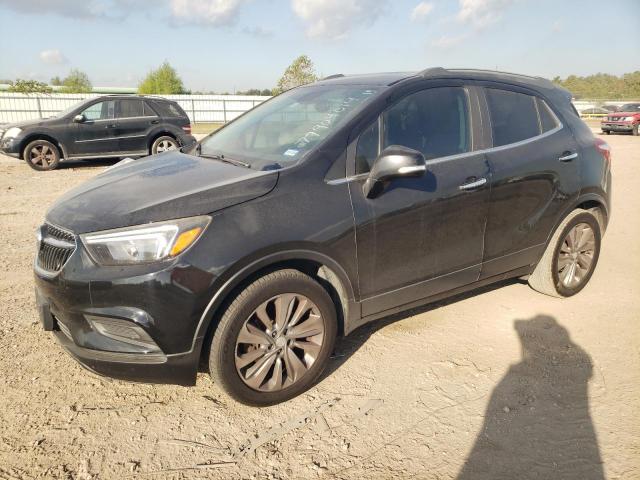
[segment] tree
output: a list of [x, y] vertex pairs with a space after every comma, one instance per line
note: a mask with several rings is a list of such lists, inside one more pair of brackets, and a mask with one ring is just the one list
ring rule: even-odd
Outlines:
[[580, 77], [575, 75], [570, 75], [564, 80], [559, 77], [555, 77], [552, 81], [570, 91], [575, 98], [596, 99], [606, 99], [610, 100], [619, 99], [640, 99], [640, 70], [620, 76], [600, 73], [584, 77]]
[[33, 93], [43, 93], [47, 94], [52, 92], [52, 88], [45, 83], [34, 80], [28, 80], [18, 79], [14, 82], [9, 82], [9, 86], [8, 90], [11, 92], [28, 94]]
[[273, 91], [274, 95], [281, 93], [292, 88], [314, 82], [318, 79], [313, 63], [307, 55], [301, 55], [293, 61], [291, 65], [288, 66], [283, 75], [278, 82], [277, 86]]
[[66, 78], [62, 82], [62, 87], [61, 91], [64, 93], [88, 93], [92, 92], [93, 87], [86, 73], [83, 72], [77, 69], [72, 69]]
[[138, 93], [143, 94], [177, 94], [186, 93], [181, 79], [174, 68], [166, 61], [157, 69], [151, 71], [143, 81], [139, 84]]
[[50, 79], [50, 85], [57, 86], [62, 86], [63, 84], [62, 80], [57, 76], [54, 77]]

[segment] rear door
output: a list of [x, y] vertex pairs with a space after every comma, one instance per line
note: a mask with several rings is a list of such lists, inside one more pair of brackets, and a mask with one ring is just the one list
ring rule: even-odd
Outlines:
[[[477, 136], [473, 135], [473, 120], [480, 115], [473, 92], [462, 86], [445, 86], [424, 89], [407, 95], [388, 108], [379, 118], [363, 131], [350, 149], [355, 151], [352, 162], [353, 178], [350, 187], [356, 225], [357, 256], [363, 316], [371, 315], [476, 281], [480, 272], [483, 250], [483, 238], [488, 205], [490, 172], [484, 154], [478, 152]], [[400, 145], [421, 151], [426, 156], [428, 172], [422, 177], [392, 180], [380, 196], [370, 199], [364, 195], [362, 187], [373, 162], [381, 150], [391, 145]]]
[[484, 88], [483, 110], [486, 118], [485, 124], [490, 125], [491, 148], [486, 152], [493, 172], [489, 213], [486, 231], [485, 250], [481, 278], [486, 278], [535, 263], [544, 250], [546, 241], [558, 218], [572, 198], [577, 197], [580, 187], [578, 146], [569, 128], [563, 125], [558, 116], [546, 101], [530, 91], [510, 86], [495, 86], [495, 88]]
[[104, 100], [92, 104], [79, 113], [84, 116], [84, 121], [79, 123], [72, 123], [71, 130], [72, 141], [69, 146], [71, 156], [96, 156], [113, 154], [119, 150], [118, 140], [116, 134], [117, 122], [115, 118], [115, 100]]
[[148, 153], [148, 134], [150, 130], [160, 123], [160, 119], [156, 113], [140, 98], [132, 98], [130, 99], [119, 99], [117, 111], [118, 126], [117, 133], [119, 140], [119, 150], [123, 153]]

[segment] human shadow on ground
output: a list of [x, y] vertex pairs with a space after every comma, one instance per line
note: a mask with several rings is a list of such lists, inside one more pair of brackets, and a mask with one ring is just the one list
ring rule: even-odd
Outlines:
[[590, 357], [582, 348], [571, 341], [568, 331], [552, 317], [540, 315], [527, 320], [515, 320], [514, 325], [522, 346], [522, 360], [509, 368], [506, 374], [493, 390], [484, 417], [484, 422], [471, 451], [457, 478], [458, 480], [545, 479], [601, 480], [605, 478], [596, 435], [589, 410], [588, 384], [593, 368]]

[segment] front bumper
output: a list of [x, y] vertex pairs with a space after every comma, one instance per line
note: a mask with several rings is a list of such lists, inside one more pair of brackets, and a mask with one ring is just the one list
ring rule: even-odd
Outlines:
[[[199, 321], [210, 298], [209, 283], [211, 278], [202, 272], [177, 260], [156, 271], [160, 267], [142, 266], [128, 268], [96, 266], [78, 241], [76, 249], [62, 269], [54, 275], [42, 270], [36, 262], [35, 269], [36, 299], [42, 325], [46, 331], [52, 331], [62, 346], [82, 365], [99, 374], [131, 381], [193, 385], [198, 371], [202, 339], [195, 336]], [[106, 321], [124, 322], [145, 332], [153, 342], [152, 347], [133, 344], [103, 335], [92, 322], [96, 317]]]
[[632, 123], [623, 123], [601, 122], [601, 129], [604, 131], [615, 131], [628, 132], [633, 130], [634, 126]]

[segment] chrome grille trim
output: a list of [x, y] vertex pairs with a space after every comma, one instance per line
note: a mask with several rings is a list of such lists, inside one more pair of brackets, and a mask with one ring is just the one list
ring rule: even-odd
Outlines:
[[40, 239], [36, 264], [38, 268], [46, 272], [54, 274], [60, 271], [74, 252], [76, 248], [76, 239], [73, 233], [51, 224], [45, 223], [40, 230]]

